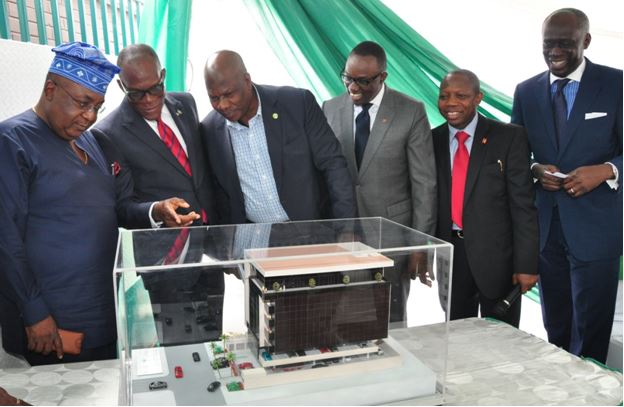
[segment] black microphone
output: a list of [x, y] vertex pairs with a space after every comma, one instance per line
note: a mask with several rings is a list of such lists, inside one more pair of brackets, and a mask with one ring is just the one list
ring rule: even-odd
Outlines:
[[496, 304], [494, 311], [498, 316], [504, 316], [509, 310], [514, 302], [520, 297], [521, 293], [521, 289], [520, 285], [516, 285], [508, 294], [507, 296]]

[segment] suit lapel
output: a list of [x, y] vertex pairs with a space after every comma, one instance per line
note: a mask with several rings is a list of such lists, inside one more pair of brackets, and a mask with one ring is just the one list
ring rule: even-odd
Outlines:
[[228, 191], [231, 191], [231, 199], [234, 199], [234, 193], [240, 201], [243, 201], [243, 197], [238, 176], [237, 168], [231, 140], [224, 116], [219, 115], [219, 121], [216, 126], [215, 133], [210, 136], [216, 138], [215, 142], [210, 144], [215, 146], [216, 151], [214, 156], [219, 157], [219, 168], [225, 169], [224, 179], [219, 181], [224, 182], [226, 179], [229, 183]]
[[273, 93], [260, 85], [255, 85], [261, 102], [262, 112], [262, 117], [265, 130], [269, 155], [271, 159], [271, 163], [278, 194], [281, 192], [282, 179], [283, 141], [283, 129], [281, 124], [284, 119], [279, 117], [284, 117], [281, 112]]
[[124, 113], [124, 119], [123, 126], [128, 130], [129, 134], [137, 140], [145, 145], [153, 151], [158, 154], [180, 172], [186, 176], [189, 176], [164, 143], [159, 136], [135, 110], [129, 104], [125, 98], [122, 103]]
[[[198, 146], [195, 145], [195, 141], [193, 137], [194, 131], [190, 126], [195, 124], [192, 117], [186, 117], [183, 107], [181, 102], [166, 95], [165, 103], [177, 127], [186, 145], [187, 156], [189, 160], [193, 174], [195, 175], [195, 168], [199, 169], [202, 164], [199, 160], [198, 154], [199, 154]], [[194, 176], [193, 179], [195, 183], [200, 181], [199, 176]], [[180, 164], [179, 168], [184, 170]], [[201, 173], [197, 170], [197, 174]], [[196, 188], [199, 184], [195, 184]]]
[[451, 179], [450, 152], [449, 132], [448, 123], [445, 123], [439, 134], [434, 140], [438, 145], [438, 149], [436, 149], [442, 153], [436, 158], [438, 161], [438, 171], [440, 171], [440, 178], [442, 185], [439, 186], [442, 196], [443, 203], [445, 203], [450, 209]]
[[539, 110], [543, 117], [542, 123], [545, 123], [548, 138], [550, 141], [555, 152], [557, 149], [557, 135], [555, 127], [552, 103], [551, 102], [550, 87], [549, 72], [547, 71], [538, 79], [537, 84], [536, 97]]
[[370, 133], [369, 139], [365, 149], [359, 173], [361, 177], [363, 176], [386, 135], [387, 132], [390, 127], [395, 114], [394, 100], [391, 89], [390, 90], [387, 86]]
[[186, 153], [191, 164], [191, 170], [193, 173], [193, 184], [198, 188], [202, 181], [199, 175], [203, 172], [198, 169], [205, 163], [202, 163], [199, 156], [201, 147], [196, 144], [197, 137], [194, 137], [198, 131], [198, 125], [193, 117], [189, 117], [185, 112], [184, 105], [179, 100], [166, 96], [165, 99], [165, 103], [178, 129], [186, 145]]
[[585, 118], [584, 113], [589, 111], [590, 106], [601, 90], [601, 83], [592, 63], [587, 59], [587, 64], [581, 80], [580, 86], [577, 94], [566, 126], [566, 130], [558, 152], [558, 157], [557, 161], [559, 162], [567, 146], [575, 134], [576, 130]]
[[358, 177], [358, 171], [356, 166], [354, 146], [354, 134], [353, 123], [354, 107], [352, 102], [348, 93], [345, 93], [342, 98], [342, 102], [337, 112], [338, 122], [339, 129], [338, 127], [336, 134], [343, 148], [344, 155], [347, 161], [348, 167], [352, 177], [355, 181]]
[[464, 206], [465, 208], [478, 177], [482, 164], [483, 160], [486, 155], [488, 144], [488, 136], [489, 124], [486, 118], [480, 115], [479, 116], [471, 149], [464, 195]]

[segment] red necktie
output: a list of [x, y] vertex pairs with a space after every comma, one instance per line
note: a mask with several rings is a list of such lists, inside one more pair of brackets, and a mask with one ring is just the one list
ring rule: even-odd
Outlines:
[[459, 144], [453, 160], [451, 202], [451, 213], [452, 221], [458, 226], [463, 229], [463, 204], [465, 187], [469, 158], [469, 153], [464, 143], [468, 139], [469, 135], [462, 131], [456, 133], [455, 137], [457, 138]]
[[181, 255], [190, 233], [190, 229], [186, 228], [182, 228], [179, 232], [173, 244], [164, 259], [163, 264], [165, 265], [172, 264], [176, 264]]
[[[178, 139], [171, 128], [160, 118], [157, 121], [157, 126], [160, 137], [164, 143], [181, 165], [185, 170], [189, 176], [192, 176], [191, 166], [187, 156]], [[208, 219], [205, 211], [202, 207], [201, 212], [201, 216], [203, 224], [208, 224]]]
[[166, 124], [165, 124], [160, 117], [157, 121], [158, 130], [160, 137], [167, 147], [185, 170], [189, 176], [192, 176], [191, 168], [190, 163], [186, 154], [179, 141], [170, 127]]

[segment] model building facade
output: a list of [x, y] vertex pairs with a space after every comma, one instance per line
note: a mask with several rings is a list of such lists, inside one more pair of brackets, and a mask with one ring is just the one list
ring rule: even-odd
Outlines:
[[[247, 282], [248, 292], [248, 309], [247, 322], [250, 330], [258, 341], [258, 347], [272, 354], [305, 351], [311, 349], [323, 349], [353, 343], [359, 343], [387, 337], [391, 284], [384, 279], [384, 267], [393, 266], [392, 260], [371, 250], [366, 252], [367, 247], [359, 243], [350, 243], [277, 248], [250, 252], [251, 257], [258, 256], [258, 260], [251, 263]], [[280, 261], [279, 257], [293, 256], [303, 256]]]

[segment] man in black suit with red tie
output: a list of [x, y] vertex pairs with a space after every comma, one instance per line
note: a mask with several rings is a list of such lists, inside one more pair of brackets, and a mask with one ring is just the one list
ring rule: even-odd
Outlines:
[[438, 185], [438, 219], [436, 236], [454, 244], [450, 320], [476, 317], [480, 307], [481, 317], [494, 317], [517, 327], [520, 319], [520, 300], [514, 302], [506, 314], [502, 315], [496, 312], [496, 304], [518, 285], [523, 294], [537, 282], [538, 244], [537, 213], [534, 204], [534, 193], [529, 163], [529, 154], [526, 134], [521, 127], [501, 123], [477, 114], [476, 110], [483, 96], [478, 78], [468, 70], [458, 70], [448, 74], [441, 83], [438, 104], [439, 110], [448, 121], [432, 131], [436, 158]]
[[[117, 63], [121, 68], [118, 83], [126, 95], [120, 106], [96, 125], [92, 131], [110, 163], [119, 163], [117, 178], [128, 178], [131, 182], [117, 182], [118, 188], [124, 188], [122, 196], [129, 194], [136, 200], [144, 202], [158, 201], [171, 196], [183, 199], [189, 206], [184, 212], [195, 212], [195, 225], [209, 222], [213, 217], [211, 183], [199, 133], [199, 121], [194, 99], [190, 93], [166, 93], [164, 86], [166, 70], [162, 68], [157, 55], [152, 48], [144, 44], [133, 44], [120, 51]], [[130, 227], [143, 228], [154, 226], [153, 220], [143, 217], [131, 219]]]
[[[118, 83], [126, 95], [120, 106], [95, 126], [92, 131], [110, 163], [120, 167], [116, 183], [118, 195], [131, 197], [139, 201], [158, 201], [171, 196], [179, 198], [187, 204], [177, 210], [194, 219], [194, 226], [215, 222], [211, 182], [208, 166], [199, 132], [199, 121], [194, 99], [190, 93], [166, 93], [164, 85], [166, 71], [161, 65], [158, 56], [150, 46], [143, 44], [134, 44], [123, 49], [118, 56], [117, 64], [121, 68]], [[175, 273], [146, 273], [142, 277], [153, 303], [195, 303], [206, 300], [206, 296], [222, 296], [224, 280], [221, 270], [202, 268], [177, 269]], [[203, 232], [182, 230], [178, 233], [141, 233], [134, 237], [136, 263], [146, 266], [164, 264], [184, 264], [200, 262], [204, 246]], [[125, 216], [131, 228], [146, 228], [159, 226], [152, 217], [143, 216], [139, 217]], [[173, 326], [160, 337], [161, 343], [184, 343], [185, 339], [173, 334], [184, 329]], [[155, 238], [161, 240], [162, 252], [141, 250], [145, 243], [143, 239], [150, 241], [152, 245]], [[217, 327], [221, 327], [219, 303]]]

